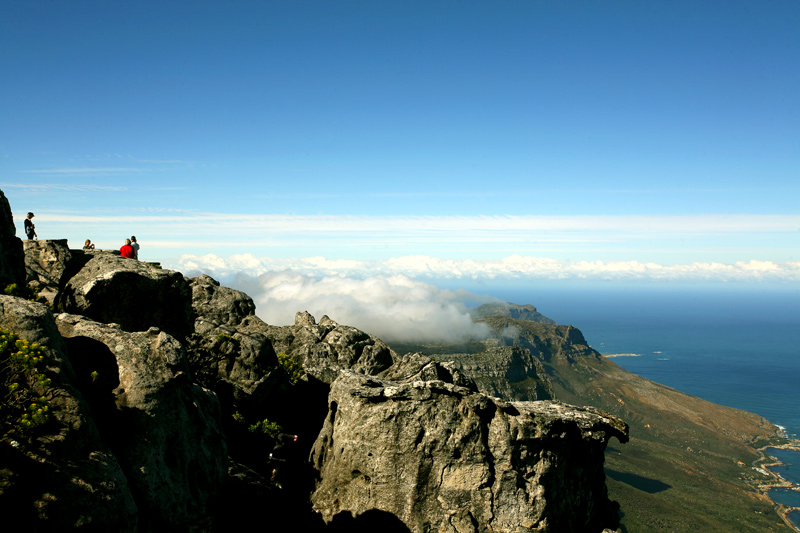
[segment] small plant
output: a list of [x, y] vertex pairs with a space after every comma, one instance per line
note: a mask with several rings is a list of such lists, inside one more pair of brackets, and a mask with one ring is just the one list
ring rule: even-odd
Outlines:
[[252, 433], [261, 433], [266, 435], [271, 438], [276, 438], [282, 431], [281, 426], [274, 422], [270, 422], [268, 419], [264, 419], [264, 420], [248, 426], [248, 430]]
[[304, 370], [303, 366], [290, 356], [284, 353], [279, 353], [277, 356], [279, 365], [283, 368], [289, 379], [292, 384], [296, 384], [299, 379], [304, 375]]
[[28, 286], [20, 286], [15, 283], [11, 283], [3, 288], [3, 293], [7, 295], [21, 298], [45, 304], [49, 306], [49, 304], [45, 297], [39, 296], [40, 289], [34, 289]]
[[52, 382], [44, 373], [46, 362], [46, 354], [41, 346], [21, 339], [11, 331], [0, 329], [0, 401], [0, 425], [2, 433], [17, 432], [24, 433], [48, 422], [52, 416], [52, 407], [50, 403], [51, 387]]

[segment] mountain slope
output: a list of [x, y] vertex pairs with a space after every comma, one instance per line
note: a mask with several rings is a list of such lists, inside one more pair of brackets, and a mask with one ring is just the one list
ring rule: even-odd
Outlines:
[[[787, 531], [770, 500], [756, 490], [755, 483], [769, 479], [751, 466], [761, 456], [757, 449], [770, 441], [780, 440], [778, 428], [758, 415], [701, 400], [626, 371], [588, 346], [580, 331], [570, 326], [557, 326], [496, 315], [477, 319], [491, 326], [496, 338], [484, 344], [519, 347], [541, 361], [549, 388], [558, 400], [577, 405], [592, 405], [623, 419], [630, 425], [630, 443], [609, 447], [606, 454], [606, 468], [609, 496], [621, 503], [622, 531], [633, 532], [688, 531]], [[438, 347], [438, 360], [452, 359], [470, 374], [469, 359], [462, 354], [448, 355], [446, 347]], [[482, 373], [492, 373], [484, 357]], [[493, 393], [503, 389], [495, 385]]]

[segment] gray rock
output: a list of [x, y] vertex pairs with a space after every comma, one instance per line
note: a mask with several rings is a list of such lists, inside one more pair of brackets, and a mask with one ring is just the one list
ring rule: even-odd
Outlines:
[[627, 426], [621, 421], [590, 408], [579, 408], [553, 402], [499, 402], [465, 388], [441, 381], [417, 381], [400, 384], [344, 370], [331, 387], [328, 417], [310, 456], [320, 478], [312, 497], [313, 507], [329, 523], [342, 512], [356, 516], [376, 509], [396, 516], [413, 532], [551, 531], [600, 531], [618, 526], [615, 508], [608, 500], [603, 469], [603, 452], [611, 436], [627, 441]]
[[25, 259], [25, 264], [28, 286], [40, 290], [39, 295], [45, 297], [50, 304], [54, 303], [62, 277], [66, 271], [71, 255], [66, 238], [57, 240], [23, 240]]
[[21, 338], [44, 347], [50, 362], [46, 375], [53, 381], [48, 394], [54, 419], [45, 433], [30, 440], [21, 438], [13, 430], [0, 436], [0, 510], [8, 522], [13, 517], [34, 531], [65, 531], [80, 527], [100, 531], [137, 531], [137, 509], [125, 476], [113, 453], [103, 441], [84, 397], [75, 387], [75, 373], [67, 357], [65, 343], [58, 333], [52, 313], [45, 305], [7, 296], [0, 296], [0, 327], [13, 331]]
[[347, 326], [342, 326], [325, 316], [316, 325], [314, 317], [307, 313], [297, 313], [295, 325], [279, 327], [270, 326], [267, 333], [276, 353], [286, 353], [303, 364], [306, 372], [323, 382], [330, 383], [338, 377], [339, 371], [343, 368], [370, 375], [377, 374], [389, 368], [397, 355], [380, 339], [355, 328]]
[[488, 325], [495, 332], [497, 345], [514, 346], [529, 350], [531, 354], [545, 363], [557, 361], [570, 363], [583, 357], [600, 357], [600, 354], [589, 346], [580, 330], [570, 325], [554, 325], [515, 319], [499, 315], [495, 315], [476, 320]]
[[82, 358], [85, 369], [102, 368], [99, 375], [115, 387], [104, 404], [97, 406], [107, 412], [99, 423], [101, 432], [109, 442], [125, 473], [140, 510], [140, 527], [149, 530], [201, 528], [210, 526], [209, 510], [218, 497], [227, 473], [227, 450], [221, 427], [219, 404], [214, 394], [189, 380], [182, 346], [176, 339], [156, 328], [143, 332], [125, 332], [117, 327], [98, 323], [77, 315], [59, 314], [56, 320], [61, 335], [77, 350], [70, 349], [70, 358]]
[[16, 235], [16, 229], [9, 203], [2, 190], [0, 190], [0, 289], [13, 282], [19, 286], [24, 286], [26, 276], [25, 272], [24, 255], [22, 241]]
[[481, 391], [491, 396], [527, 401], [546, 400], [556, 399], [553, 387], [541, 361], [532, 355], [529, 350], [513, 346], [491, 347], [480, 353], [438, 355], [436, 359], [452, 361], [453, 365], [474, 380]]
[[255, 305], [252, 299], [244, 293], [227, 287], [221, 287], [219, 283], [208, 275], [204, 275], [189, 280], [192, 293], [192, 307], [196, 317], [194, 331], [201, 334], [224, 325], [232, 327], [241, 323], [244, 318], [255, 315]]
[[466, 388], [474, 392], [478, 392], [478, 388], [474, 380], [469, 377], [455, 364], [449, 361], [443, 363], [434, 361], [431, 357], [417, 353], [415, 354], [407, 354], [396, 360], [394, 364], [385, 371], [378, 375], [383, 379], [403, 383], [422, 381], [442, 381]]
[[156, 327], [178, 338], [182, 338], [191, 332], [193, 324], [192, 313], [192, 292], [186, 279], [178, 272], [156, 268], [146, 263], [107, 254], [96, 254], [68, 281], [56, 298], [55, 309], [60, 312], [80, 314], [104, 323], [118, 323], [125, 331], [145, 331], [152, 327]]

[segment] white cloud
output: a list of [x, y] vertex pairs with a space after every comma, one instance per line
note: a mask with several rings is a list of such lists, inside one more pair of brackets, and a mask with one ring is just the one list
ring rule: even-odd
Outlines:
[[106, 167], [100, 168], [82, 167], [80, 168], [65, 168], [43, 169], [20, 170], [19, 173], [40, 174], [95, 174], [118, 173], [143, 172], [150, 170], [146, 169], [131, 167]]
[[[648, 238], [661, 235], [751, 234], [763, 232], [796, 233], [800, 227], [800, 215], [708, 215], [686, 216], [471, 216], [411, 216], [291, 215], [234, 214], [185, 211], [179, 216], [151, 216], [140, 220], [142, 224], [169, 224], [180, 230], [190, 229], [207, 234], [229, 234], [232, 229], [238, 230], [243, 242], [263, 241], [265, 235], [277, 238], [290, 238], [303, 235], [325, 235], [331, 238], [373, 236], [440, 241], [463, 239], [491, 242], [502, 240], [513, 242], [523, 237], [527, 240], [541, 242], [549, 239], [563, 241], [608, 239], [610, 235], [644, 235]], [[56, 222], [73, 218], [66, 212], [52, 218]]]
[[204, 256], [182, 255], [178, 267], [184, 271], [205, 272], [217, 277], [228, 278], [242, 272], [252, 275], [258, 275], [277, 270], [287, 270], [309, 276], [343, 276], [360, 278], [401, 275], [413, 278], [450, 279], [614, 280], [621, 281], [641, 280], [664, 281], [735, 281], [750, 282], [759, 281], [800, 282], [800, 262], [740, 261], [730, 264], [715, 262], [698, 262], [674, 265], [664, 265], [652, 262], [626, 261], [565, 261], [542, 257], [512, 255], [499, 260], [454, 260], [421, 255], [407, 256], [374, 261], [330, 260], [320, 257], [281, 259], [244, 254], [232, 255], [226, 259], [212, 253]]
[[386, 341], [454, 342], [466, 338], [485, 338], [489, 330], [485, 325], [473, 323], [466, 310], [464, 300], [487, 300], [463, 291], [449, 291], [402, 275], [376, 276], [360, 279], [337, 277], [318, 278], [285, 270], [278, 272], [268, 272], [256, 277], [240, 276], [229, 284], [249, 294], [257, 305], [257, 315], [268, 323], [282, 325], [293, 323], [295, 312], [308, 311], [319, 320], [324, 314], [341, 324], [353, 326], [373, 334]]

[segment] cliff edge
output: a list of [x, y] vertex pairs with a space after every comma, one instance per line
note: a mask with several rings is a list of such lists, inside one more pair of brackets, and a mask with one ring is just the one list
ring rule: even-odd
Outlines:
[[[0, 327], [13, 342], [4, 346], [1, 377], [7, 399], [0, 417], [0, 509], [35, 531], [84, 529], [102, 531], [220, 531], [268, 518], [308, 531], [359, 530], [364, 527], [416, 532], [553, 531], [601, 531], [618, 527], [617, 506], [607, 498], [603, 465], [608, 439], [628, 440], [626, 423], [599, 410], [551, 402], [506, 402], [486, 396], [457, 366], [417, 354], [400, 357], [381, 340], [359, 330], [300, 312], [292, 326], [272, 326], [255, 317], [252, 299], [205, 276], [193, 278], [115, 255], [68, 249], [65, 241], [40, 241], [26, 248], [29, 258], [14, 254], [19, 241], [5, 224], [0, 226], [3, 268], [9, 282], [22, 272], [48, 292], [52, 307], [13, 296], [0, 296]], [[40, 412], [29, 425], [27, 412], [23, 398], [34, 398]], [[42, 353], [34, 366], [19, 364], [19, 353]]]

